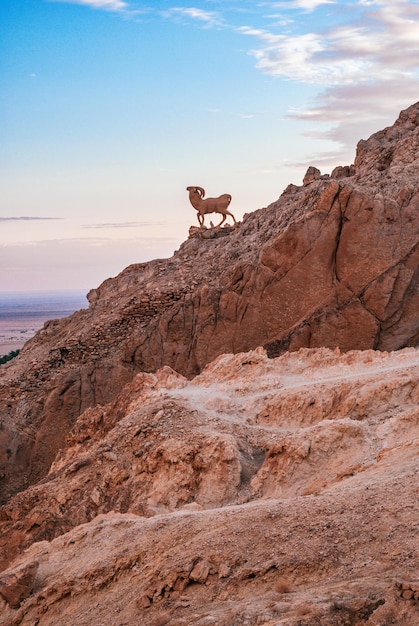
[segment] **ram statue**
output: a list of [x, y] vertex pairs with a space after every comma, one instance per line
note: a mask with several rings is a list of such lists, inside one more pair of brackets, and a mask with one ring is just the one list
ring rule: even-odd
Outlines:
[[212, 213], [217, 213], [223, 216], [221, 221], [216, 228], [220, 227], [226, 219], [227, 215], [233, 218], [234, 224], [237, 223], [233, 214], [227, 210], [232, 198], [230, 194], [223, 194], [216, 198], [204, 198], [205, 194], [205, 190], [201, 187], [197, 186], [189, 186], [186, 188], [189, 193], [189, 199], [192, 205], [197, 211], [197, 215], [200, 226], [200, 228], [204, 228], [204, 223], [205, 215]]

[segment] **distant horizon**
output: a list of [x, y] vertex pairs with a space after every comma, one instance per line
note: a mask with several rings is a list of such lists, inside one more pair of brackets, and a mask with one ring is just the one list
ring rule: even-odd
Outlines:
[[58, 293], [67, 294], [81, 294], [95, 288], [86, 288], [88, 289], [80, 288], [70, 288], [68, 289], [32, 289], [22, 290], [24, 289], [16, 290], [0, 290], [0, 295], [10, 295], [39, 294], [60, 294]]
[[34, 336], [36, 332], [40, 330], [47, 321], [69, 316], [76, 311], [89, 308], [86, 291], [82, 290], [59, 290], [0, 292], [0, 356], [6, 355], [13, 351], [22, 347], [27, 340]]

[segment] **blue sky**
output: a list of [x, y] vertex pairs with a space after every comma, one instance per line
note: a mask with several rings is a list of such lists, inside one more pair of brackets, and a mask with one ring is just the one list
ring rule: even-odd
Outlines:
[[183, 2], [123, 0], [2, 0], [0, 7], [0, 179], [0, 290], [91, 289], [130, 264], [169, 255], [187, 238], [189, 226], [199, 224], [184, 189], [189, 185], [203, 186], [211, 197], [228, 191], [233, 197], [231, 208], [237, 219], [276, 200], [289, 183], [300, 184], [308, 165], [315, 165], [325, 172], [353, 161], [357, 141], [394, 122], [400, 110], [419, 100], [419, 0], [359, 0], [353, 3], [324, 0], [255, 1], [215, 0]]

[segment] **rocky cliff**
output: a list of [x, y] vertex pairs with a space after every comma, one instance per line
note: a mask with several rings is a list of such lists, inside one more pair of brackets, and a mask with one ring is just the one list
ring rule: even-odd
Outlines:
[[341, 355], [338, 350], [305, 349], [270, 360], [261, 347], [253, 352], [221, 356], [190, 382], [166, 366], [154, 374], [138, 373], [111, 404], [88, 409], [80, 416], [45, 479], [14, 497], [1, 510], [0, 553], [5, 570], [0, 576], [0, 625], [5, 626], [161, 625], [330, 626], [416, 626], [419, 600], [418, 504], [419, 350], [411, 347], [398, 352], [354, 351]]
[[[18, 358], [0, 368], [1, 559], [6, 571], [0, 579], [0, 596], [4, 602], [5, 623], [56, 624], [60, 614], [60, 624], [166, 624], [364, 624], [383, 625], [401, 617], [409, 624], [417, 592], [410, 525], [414, 520], [414, 444], [417, 439], [417, 347], [419, 340], [419, 102], [401, 113], [394, 125], [359, 143], [354, 165], [337, 167], [329, 176], [309, 167], [301, 186], [290, 185], [276, 202], [247, 216], [234, 228], [191, 230], [189, 238], [171, 258], [132, 266], [88, 294], [89, 308], [47, 324], [24, 348]], [[131, 590], [126, 605], [116, 602], [124, 584]], [[92, 605], [93, 594], [99, 594], [96, 609]]]
[[155, 371], [166, 364], [188, 378], [200, 372], [206, 364], [222, 353], [236, 353], [264, 345], [270, 357], [304, 347], [393, 350], [419, 344], [418, 244], [419, 220], [419, 102], [401, 113], [394, 125], [359, 143], [354, 165], [336, 168], [329, 177], [310, 167], [301, 187], [290, 185], [276, 202], [245, 217], [236, 228], [194, 233], [171, 258], [131, 266], [87, 295], [91, 306], [63, 320], [51, 321], [26, 345], [18, 359], [1, 371], [0, 390], [2, 455], [0, 459], [2, 482], [1, 500], [45, 476], [68, 431], [85, 408], [109, 402], [138, 371]]

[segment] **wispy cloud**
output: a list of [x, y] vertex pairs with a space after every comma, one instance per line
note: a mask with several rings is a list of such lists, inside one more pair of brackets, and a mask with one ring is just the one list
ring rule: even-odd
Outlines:
[[369, 10], [353, 22], [341, 27], [332, 27], [328, 29], [295, 34], [277, 34], [244, 26], [238, 29], [242, 34], [255, 37], [261, 42], [261, 47], [250, 52], [257, 60], [257, 68], [266, 73], [283, 77], [289, 79], [312, 84], [337, 85], [374, 80], [381, 81], [397, 76], [409, 74], [419, 69], [419, 6], [402, 0], [395, 4], [381, 1], [375, 10]]
[[[287, 117], [301, 121], [310, 122], [310, 128], [303, 134], [309, 137], [334, 141], [341, 146], [337, 153], [348, 162], [352, 162], [354, 154], [354, 142], [362, 138], [366, 139], [373, 132], [382, 126], [393, 123], [398, 112], [418, 100], [419, 86], [419, 81], [407, 81], [403, 77], [399, 81], [393, 80], [376, 84], [354, 85], [348, 85], [331, 88], [321, 92], [307, 109], [290, 111]], [[337, 152], [330, 154], [330, 164], [336, 164]]]
[[314, 62], [316, 54], [324, 52], [326, 48], [321, 36], [313, 33], [292, 36], [282, 35], [275, 35], [266, 31], [249, 28], [244, 26], [238, 29], [242, 34], [257, 37], [263, 44], [262, 48], [250, 52], [257, 60], [257, 68], [266, 73], [308, 83], [331, 82], [331, 68], [329, 62], [326, 68]]
[[51, 217], [29, 216], [12, 216], [10, 217], [0, 217], [0, 221], [25, 221], [44, 220], [59, 220], [63, 218]]
[[276, 8], [280, 8], [290, 10], [301, 9], [306, 11], [311, 12], [318, 8], [319, 6], [329, 4], [336, 4], [336, 0], [290, 0], [288, 1], [278, 2], [274, 2], [273, 5]]
[[111, 11], [126, 11], [129, 7], [128, 3], [123, 0], [51, 0], [54, 2], [60, 2], [70, 4], [75, 4], [84, 5], [96, 9]]
[[16, 291], [16, 284], [22, 290], [31, 290], [41, 287], [45, 289], [61, 289], [64, 284], [68, 289], [91, 288], [97, 285], [110, 276], [114, 276], [129, 265], [167, 256], [168, 251], [172, 252], [178, 244], [176, 237], [133, 237], [124, 239], [111, 236], [109, 237], [97, 237], [58, 239], [5, 244], [0, 245], [1, 264], [0, 287], [1, 291]]
[[[375, 129], [380, 119], [388, 121], [400, 110], [418, 99], [419, 87], [419, 3], [406, 0], [360, 0], [356, 5], [349, 21], [344, 26], [328, 21], [326, 27], [320, 19], [318, 30], [309, 26], [304, 29], [305, 22], [294, 21], [295, 32], [278, 33], [244, 26], [237, 29], [244, 35], [258, 39], [260, 46], [249, 52], [256, 58], [256, 67], [264, 73], [307, 84], [318, 85], [320, 89], [318, 95], [307, 109], [291, 112], [290, 117], [312, 123], [313, 129], [305, 134], [337, 141], [343, 146], [351, 144], [354, 136], [359, 138], [359, 129], [370, 129], [373, 118]], [[313, 10], [325, 2], [296, 0], [291, 2], [274, 4], [302, 10]], [[325, 131], [319, 123], [327, 124]]]
[[164, 17], [176, 19], [182, 19], [186, 18], [199, 21], [208, 27], [213, 26], [220, 26], [223, 24], [223, 20], [218, 13], [197, 8], [191, 7], [175, 7], [161, 13]]
[[137, 222], [132, 222], [108, 223], [87, 224], [82, 227], [85, 229], [107, 229], [130, 228], [136, 228], [149, 227], [162, 226], [164, 222]]

